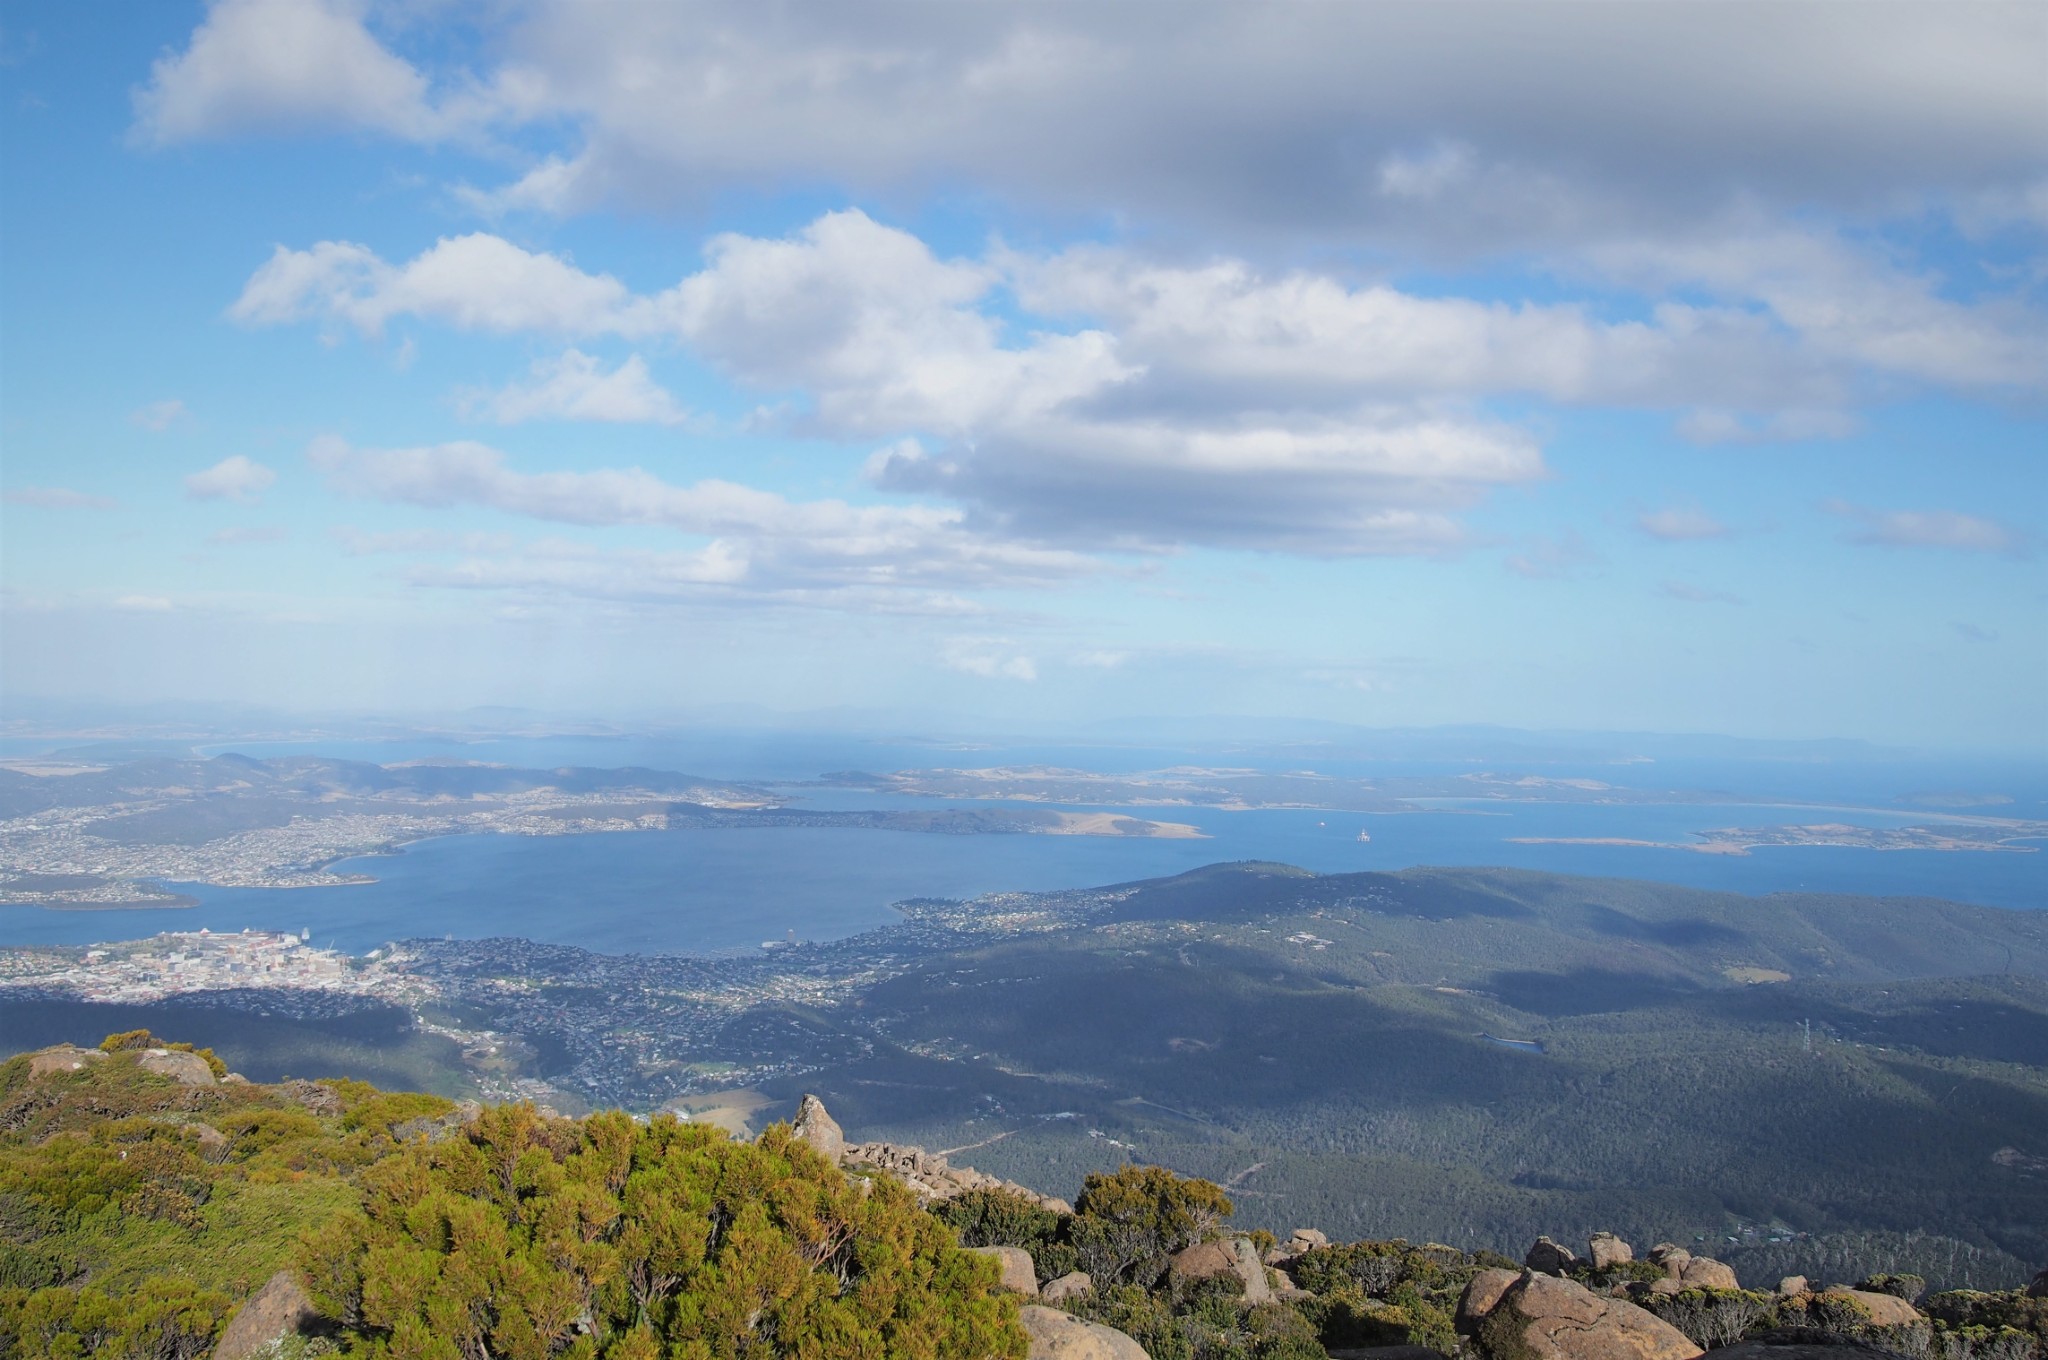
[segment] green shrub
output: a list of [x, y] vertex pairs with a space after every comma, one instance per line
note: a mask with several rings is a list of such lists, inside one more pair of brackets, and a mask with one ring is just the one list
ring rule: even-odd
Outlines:
[[1083, 1267], [1100, 1286], [1120, 1283], [1155, 1284], [1164, 1276], [1170, 1256], [1213, 1235], [1235, 1208], [1219, 1186], [1205, 1180], [1181, 1178], [1165, 1168], [1131, 1164], [1109, 1173], [1092, 1173], [1086, 1177], [1068, 1233]]

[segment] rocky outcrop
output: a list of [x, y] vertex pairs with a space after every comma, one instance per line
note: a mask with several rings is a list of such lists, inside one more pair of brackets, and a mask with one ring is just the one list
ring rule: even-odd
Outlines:
[[1521, 1273], [1504, 1269], [1486, 1269], [1478, 1272], [1468, 1284], [1457, 1306], [1454, 1322], [1457, 1331], [1464, 1336], [1476, 1335], [1479, 1324], [1498, 1304], [1503, 1296], [1522, 1279]]
[[1597, 1295], [1576, 1282], [1530, 1271], [1515, 1281], [1477, 1321], [1476, 1333], [1485, 1349], [1498, 1360], [1693, 1360], [1704, 1351], [1678, 1330], [1639, 1307], [1623, 1300]]
[[1886, 1327], [1910, 1325], [1924, 1320], [1923, 1316], [1911, 1303], [1895, 1295], [1837, 1286], [1821, 1292], [1820, 1298], [1842, 1300], [1852, 1302], [1868, 1314], [1870, 1323], [1875, 1326]]
[[997, 1261], [1000, 1269], [998, 1289], [1031, 1297], [1040, 1296], [1034, 1259], [1026, 1249], [1012, 1246], [978, 1246], [964, 1249], [970, 1253], [989, 1257]]
[[809, 1144], [829, 1161], [838, 1164], [846, 1150], [846, 1141], [841, 1127], [828, 1112], [817, 1095], [806, 1093], [801, 1100], [797, 1115], [792, 1125], [792, 1133]]
[[1319, 1230], [1306, 1228], [1296, 1228], [1288, 1239], [1277, 1243], [1264, 1254], [1264, 1263], [1271, 1266], [1281, 1266], [1310, 1251], [1327, 1247], [1329, 1243], [1327, 1236]]
[[1693, 1288], [1736, 1290], [1741, 1287], [1735, 1271], [1724, 1263], [1709, 1257], [1691, 1257], [1683, 1266], [1677, 1277], [1686, 1287]]
[[1811, 1292], [1811, 1285], [1808, 1277], [1800, 1274], [1781, 1278], [1775, 1292], [1780, 1297], [1793, 1297]]
[[213, 1353], [213, 1360], [247, 1360], [288, 1337], [300, 1333], [318, 1319], [317, 1312], [290, 1272], [280, 1270], [238, 1310], [224, 1331]]
[[1026, 1305], [1020, 1310], [1019, 1319], [1029, 1339], [1028, 1360], [1151, 1360], [1146, 1352], [1126, 1334], [1111, 1328], [1079, 1319], [1058, 1310], [1040, 1305]]
[[1645, 1259], [1664, 1268], [1668, 1277], [1675, 1280], [1681, 1278], [1684, 1266], [1692, 1260], [1692, 1254], [1686, 1248], [1667, 1242], [1652, 1247]]
[[2038, 1298], [2048, 1298], [2048, 1269], [2044, 1269], [2038, 1273], [2031, 1282], [2026, 1291], [2027, 1297]]
[[1045, 1284], [1039, 1291], [1040, 1298], [1048, 1302], [1057, 1302], [1079, 1297], [1093, 1292], [1094, 1284], [1091, 1276], [1085, 1272], [1075, 1271], [1059, 1277]]
[[1273, 1301], [1273, 1292], [1255, 1247], [1248, 1238], [1229, 1238], [1198, 1244], [1172, 1256], [1170, 1269], [1176, 1279], [1191, 1281], [1227, 1280], [1233, 1282], [1247, 1304], [1258, 1304]]
[[94, 1063], [104, 1061], [107, 1055], [101, 1051], [80, 1048], [68, 1043], [62, 1043], [30, 1054], [29, 1074], [33, 1078], [77, 1072]]
[[167, 1077], [181, 1084], [189, 1086], [211, 1086], [217, 1084], [215, 1074], [205, 1059], [194, 1053], [166, 1048], [151, 1048], [140, 1051], [137, 1064], [144, 1070]]
[[964, 1167], [953, 1167], [943, 1154], [927, 1152], [921, 1147], [880, 1142], [852, 1144], [816, 1094], [804, 1095], [791, 1131], [827, 1158], [849, 1170], [871, 1170], [886, 1173], [913, 1191], [922, 1203], [940, 1202], [974, 1190], [1002, 1190], [1024, 1197], [1052, 1212], [1071, 1215], [1073, 1207], [1065, 1201], [1041, 1194], [1027, 1187]]
[[1605, 1271], [1634, 1260], [1633, 1248], [1629, 1243], [1610, 1232], [1603, 1231], [1593, 1234], [1589, 1242], [1588, 1260], [1595, 1270]]
[[1578, 1259], [1570, 1249], [1554, 1241], [1549, 1236], [1540, 1236], [1525, 1255], [1525, 1266], [1531, 1271], [1552, 1276], [1561, 1276], [1577, 1263]]

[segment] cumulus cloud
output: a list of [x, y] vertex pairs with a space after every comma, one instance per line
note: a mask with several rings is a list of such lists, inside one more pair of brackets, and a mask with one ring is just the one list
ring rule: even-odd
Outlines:
[[131, 422], [152, 432], [162, 433], [189, 415], [183, 400], [169, 399], [148, 404], [131, 413], [130, 418]]
[[70, 488], [48, 487], [25, 487], [0, 492], [0, 503], [38, 509], [57, 509], [108, 510], [118, 507], [118, 502], [113, 498], [85, 493]]
[[711, 537], [724, 582], [762, 589], [868, 589], [881, 591], [1044, 586], [1098, 573], [1104, 564], [1081, 554], [976, 532], [958, 510], [919, 506], [858, 506], [837, 500], [795, 502], [778, 495], [717, 479], [679, 487], [640, 469], [534, 473], [516, 472], [497, 449], [469, 441], [415, 448], [361, 449], [328, 437], [309, 447], [308, 460], [338, 493], [434, 509], [473, 505], [540, 520], [593, 527], [640, 525]]
[[1993, 519], [1951, 510], [1882, 510], [1833, 499], [1823, 504], [1824, 511], [1851, 520], [1859, 526], [1847, 535], [1850, 542], [1894, 548], [1921, 548], [1980, 553], [2018, 555], [2030, 548], [2031, 536], [2021, 529]]
[[[1663, 303], [1640, 319], [1611, 320], [1573, 302], [1505, 304], [1426, 295], [1306, 270], [1270, 273], [1233, 258], [1174, 264], [1097, 246], [1036, 256], [996, 246], [979, 259], [942, 259], [917, 237], [854, 211], [828, 213], [783, 239], [721, 234], [706, 245], [704, 267], [659, 292], [635, 292], [618, 279], [483, 233], [445, 239], [402, 265], [344, 241], [278, 251], [251, 279], [230, 313], [251, 325], [310, 319], [372, 335], [400, 316], [472, 330], [674, 341], [739, 383], [780, 398], [778, 421], [802, 435], [890, 441], [867, 465], [880, 489], [948, 498], [1013, 535], [1151, 552], [1190, 543], [1341, 555], [1453, 552], [1465, 539], [1455, 517], [1494, 489], [1546, 477], [1540, 443], [1528, 428], [1483, 413], [1495, 398], [1687, 411], [1681, 429], [1702, 441], [1844, 434], [1854, 421], [1841, 410], [1885, 363], [1890, 380], [1963, 381], [1964, 366], [1934, 364], [1924, 346], [1869, 337], [1852, 344], [1835, 312], [1801, 295], [1775, 313], [1746, 304]], [[609, 373], [577, 349], [499, 393], [469, 395], [472, 410], [489, 418], [681, 419], [636, 358]], [[1871, 326], [1935, 325], [1988, 360], [1981, 380], [2022, 382], [2030, 374], [2026, 318], [1932, 300], [1910, 279]], [[1844, 266], [1837, 281], [1852, 292], [1870, 280]], [[1667, 254], [1657, 266], [1691, 279]], [[1767, 287], [1771, 270], [1741, 277]]]
[[607, 373], [598, 359], [571, 348], [555, 359], [536, 360], [531, 366], [528, 380], [493, 391], [471, 391], [461, 394], [460, 404], [466, 416], [514, 425], [533, 420], [556, 420], [677, 425], [689, 419], [682, 405], [653, 379], [644, 360], [635, 353]]
[[1704, 510], [1688, 507], [1672, 507], [1640, 513], [1636, 521], [1637, 527], [1644, 533], [1659, 540], [1669, 542], [1699, 541], [1727, 537], [1730, 531], [1727, 526]]
[[224, 499], [245, 503], [254, 502], [277, 478], [273, 470], [242, 455], [233, 455], [209, 468], [185, 477], [184, 484], [188, 495], [195, 499]]
[[445, 119], [430, 103], [426, 76], [386, 48], [363, 26], [363, 5], [349, 0], [215, 0], [184, 51], [156, 61], [148, 84], [134, 93], [136, 138], [158, 146], [212, 136], [324, 128], [363, 128], [413, 140], [432, 140], [444, 129]]

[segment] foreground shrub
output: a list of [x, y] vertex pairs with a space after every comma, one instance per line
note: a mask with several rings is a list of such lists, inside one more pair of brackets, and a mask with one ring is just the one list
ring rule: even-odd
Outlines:
[[704, 1360], [771, 1355], [917, 1360], [1022, 1357], [1026, 1345], [1011, 1300], [994, 1295], [995, 1263], [959, 1250], [950, 1232], [893, 1182], [858, 1187], [781, 1126], [751, 1144], [732, 1142], [717, 1130], [661, 1117], [644, 1126], [617, 1112], [575, 1121], [546, 1119], [522, 1104], [486, 1110], [456, 1138], [411, 1146], [365, 1173], [365, 1210], [302, 1246], [300, 1264], [316, 1302], [363, 1354], [413, 1360], [683, 1357]]

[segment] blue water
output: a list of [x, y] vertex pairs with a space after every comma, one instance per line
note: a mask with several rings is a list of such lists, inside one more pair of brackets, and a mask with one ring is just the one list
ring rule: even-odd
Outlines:
[[[2048, 907], [2048, 853], [1880, 852], [1846, 848], [1761, 848], [1742, 858], [1657, 849], [1513, 844], [1516, 836], [1612, 837], [1674, 842], [1714, 827], [1833, 821], [1878, 825], [1932, 821], [1928, 814], [1764, 806], [1488, 805], [1380, 815], [1288, 810], [1139, 809], [1138, 815], [1197, 824], [1209, 838], [1182, 840], [1006, 835], [962, 836], [836, 828], [719, 829], [552, 837], [464, 836], [419, 843], [396, 856], [350, 861], [340, 868], [377, 876], [375, 884], [296, 890], [182, 888], [201, 902], [197, 908], [75, 912], [0, 907], [0, 944], [87, 943], [170, 930], [311, 929], [317, 942], [360, 952], [400, 937], [512, 935], [612, 952], [716, 953], [751, 949], [790, 930], [810, 940], [842, 937], [894, 920], [889, 904], [906, 898], [1092, 886], [1173, 873], [1219, 861], [1268, 858], [1326, 872], [1436, 865], [1507, 865], [1565, 873], [1642, 878], [1748, 893], [1800, 890], [1939, 897], [2012, 908]], [[932, 807], [934, 802], [838, 792], [810, 805]]]

